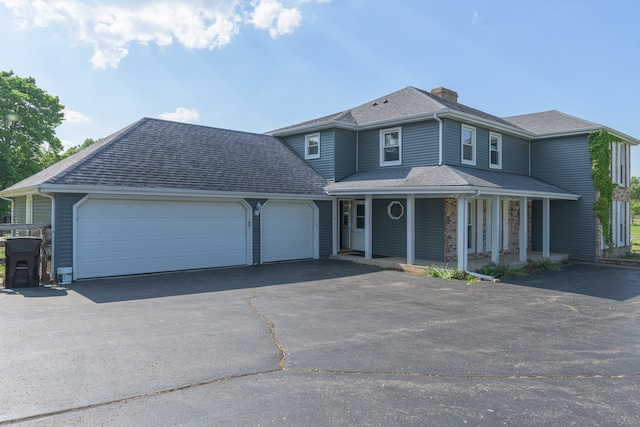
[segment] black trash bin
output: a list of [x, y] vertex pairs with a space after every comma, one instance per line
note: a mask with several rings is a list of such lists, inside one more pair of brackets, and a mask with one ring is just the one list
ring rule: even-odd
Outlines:
[[5, 288], [30, 287], [34, 287], [39, 286], [39, 264], [40, 258], [41, 238], [21, 237], [23, 238], [10, 238], [6, 240], [5, 247], [5, 257], [6, 261], [5, 270], [5, 280], [4, 284]]

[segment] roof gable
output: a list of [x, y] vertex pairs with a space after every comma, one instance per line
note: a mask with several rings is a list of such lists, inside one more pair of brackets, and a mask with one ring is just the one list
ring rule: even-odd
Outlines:
[[45, 184], [67, 186], [93, 186], [196, 190], [222, 192], [304, 194], [325, 194], [323, 189], [326, 181], [284, 144], [274, 137], [270, 136], [154, 119], [145, 118], [83, 150], [76, 154], [9, 188], [5, 191]]

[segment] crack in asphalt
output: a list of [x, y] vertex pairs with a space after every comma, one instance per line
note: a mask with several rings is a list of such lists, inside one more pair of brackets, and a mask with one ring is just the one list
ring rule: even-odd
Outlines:
[[299, 368], [291, 371], [299, 371], [309, 373], [344, 375], [360, 375], [383, 376], [427, 377], [432, 378], [465, 379], [614, 379], [635, 378], [640, 377], [640, 373], [619, 374], [601, 375], [603, 374], [585, 375], [492, 375], [470, 374], [448, 374], [426, 373], [403, 372], [367, 371], [333, 370], [329, 370], [309, 368]]
[[252, 300], [258, 298], [258, 289], [256, 288], [250, 298], [246, 298], [245, 300], [253, 312], [257, 315], [269, 326], [270, 330], [270, 338], [273, 343], [279, 351], [280, 356], [278, 364], [281, 370], [286, 370], [286, 362], [287, 354], [285, 350], [279, 342], [276, 336], [275, 327], [274, 323], [260, 312], [258, 308], [254, 305]]
[[59, 415], [78, 412], [86, 410], [98, 408], [116, 404], [125, 403], [146, 398], [160, 396], [213, 384], [244, 378], [277, 372], [281, 372], [281, 369], [274, 369], [265, 371], [248, 373], [229, 376], [212, 379], [158, 391], [131, 396], [98, 403], [85, 405], [42, 413], [29, 416], [5, 420], [0, 420], [0, 426], [37, 420]]

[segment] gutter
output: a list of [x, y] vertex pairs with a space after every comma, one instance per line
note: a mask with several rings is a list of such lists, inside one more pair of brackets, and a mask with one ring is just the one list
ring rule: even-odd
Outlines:
[[433, 116], [434, 120], [436, 120], [439, 124], [439, 155], [438, 166], [442, 166], [443, 162], [443, 153], [444, 149], [443, 142], [443, 122], [437, 115], [437, 113], [434, 113]]
[[50, 199], [51, 201], [51, 270], [50, 274], [52, 274], [55, 267], [55, 258], [56, 226], [56, 214], [55, 216], [56, 209], [56, 205], [54, 196], [41, 192], [41, 187], [36, 187], [35, 192], [36, 194]]
[[45, 184], [37, 187], [34, 191], [38, 190], [53, 193], [62, 193], [85, 194], [119, 197], [123, 196], [146, 197], [178, 197], [204, 199], [231, 199], [256, 198], [260, 199], [275, 198], [286, 200], [333, 200], [326, 192], [305, 194], [298, 193], [294, 194], [282, 193], [218, 191], [181, 189], [169, 188], [156, 188], [88, 185], [83, 186], [73, 185]]

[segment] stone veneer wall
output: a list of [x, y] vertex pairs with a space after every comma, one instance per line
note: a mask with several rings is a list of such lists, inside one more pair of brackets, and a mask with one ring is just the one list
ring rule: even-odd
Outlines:
[[[448, 198], [444, 200], [444, 213], [445, 217], [444, 238], [444, 258], [446, 262], [457, 261], [457, 200]], [[508, 211], [509, 237], [507, 250], [500, 253], [518, 253], [519, 251], [519, 201], [510, 199]], [[489, 200], [484, 200], [483, 207], [483, 216], [484, 220], [483, 233], [484, 251], [476, 254], [470, 254], [470, 257], [485, 257], [490, 255], [490, 251], [486, 251], [487, 227], [487, 208], [490, 202]], [[528, 214], [528, 250], [531, 251], [532, 223], [532, 205], [530, 200], [527, 204]]]
[[[600, 245], [602, 227], [598, 218], [596, 216], [596, 236], [595, 240], [596, 250], [596, 256], [597, 260], [605, 258], [613, 258], [622, 257], [631, 251], [631, 246], [623, 246], [606, 249], [602, 249]], [[614, 190], [612, 200], [614, 202], [622, 202], [626, 203], [631, 201], [630, 187], [616, 187]], [[611, 224], [617, 224], [617, 218], [612, 215]]]

